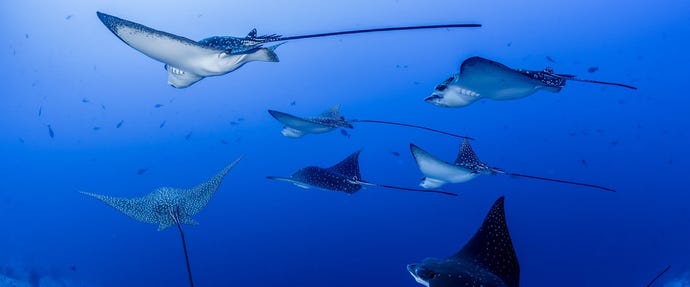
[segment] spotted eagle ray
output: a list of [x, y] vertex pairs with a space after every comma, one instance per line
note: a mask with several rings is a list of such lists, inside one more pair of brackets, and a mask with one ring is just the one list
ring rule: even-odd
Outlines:
[[547, 68], [541, 71], [514, 69], [500, 63], [480, 57], [472, 57], [465, 60], [461, 65], [459, 73], [455, 74], [437, 86], [431, 96], [423, 100], [429, 103], [444, 107], [462, 107], [467, 106], [481, 99], [506, 100], [513, 100], [523, 98], [533, 94], [539, 90], [543, 90], [555, 93], [560, 91], [565, 85], [567, 81], [575, 81], [618, 86], [631, 89], [638, 88], [624, 84], [583, 79], [567, 74], [555, 74], [551, 68]]
[[219, 187], [227, 173], [240, 161], [241, 157], [231, 163], [226, 167], [208, 180], [194, 187], [186, 189], [179, 188], [163, 187], [159, 188], [144, 196], [135, 198], [125, 198], [102, 195], [80, 191], [80, 193], [93, 197], [107, 204], [131, 218], [145, 223], [158, 224], [158, 230], [161, 231], [173, 225], [177, 225], [180, 234], [184, 252], [190, 286], [194, 287], [192, 276], [184, 234], [181, 224], [199, 224], [191, 217], [202, 210], [209, 202]]
[[314, 188], [331, 191], [340, 191], [349, 194], [353, 194], [358, 191], [364, 186], [374, 186], [393, 189], [422, 192], [427, 192], [438, 193], [453, 196], [457, 196], [457, 194], [443, 191], [407, 188], [373, 183], [362, 180], [361, 177], [358, 158], [361, 151], [356, 151], [338, 163], [330, 167], [326, 168], [315, 166], [310, 166], [299, 169], [289, 177], [267, 176], [268, 179], [289, 182], [299, 187], [307, 189]]
[[506, 222], [504, 206], [504, 197], [500, 197], [494, 204], [488, 213], [479, 229], [460, 251], [446, 259], [432, 258], [426, 258], [420, 264], [407, 264], [407, 269], [417, 282], [428, 287], [455, 287], [459, 286], [478, 287], [518, 287], [520, 278], [520, 267]]
[[343, 31], [295, 36], [284, 36], [275, 34], [258, 36], [256, 29], [252, 29], [246, 37], [218, 36], [208, 37], [198, 42], [184, 37], [161, 31], [133, 22], [100, 12], [96, 13], [103, 24], [120, 39], [134, 49], [164, 64], [168, 74], [168, 84], [176, 88], [185, 88], [206, 77], [224, 75], [237, 69], [249, 62], [255, 61], [278, 62], [278, 57], [274, 51], [280, 44], [264, 47], [265, 43], [340, 35], [405, 30], [474, 27], [481, 27], [481, 24], [455, 24], [420, 26], [396, 27]]
[[347, 120], [340, 112], [340, 105], [336, 105], [315, 117], [300, 117], [286, 113], [274, 110], [268, 110], [269, 114], [284, 125], [281, 133], [285, 136], [291, 138], [299, 138], [308, 134], [317, 134], [326, 133], [339, 128], [343, 128], [354, 129], [353, 123], [373, 123], [393, 125], [415, 128], [466, 139], [473, 139], [469, 137], [426, 127], [402, 123], [376, 120], [361, 120], [357, 119]]
[[436, 188], [448, 183], [457, 183], [466, 182], [484, 174], [496, 175], [497, 174], [505, 174], [514, 177], [519, 177], [575, 185], [600, 189], [608, 191], [615, 192], [613, 189], [597, 185], [543, 177], [516, 173], [508, 172], [499, 168], [493, 167], [479, 160], [468, 140], [463, 140], [455, 162], [451, 164], [435, 157], [428, 152], [413, 144], [410, 144], [410, 150], [420, 170], [424, 175], [423, 181], [419, 185], [425, 188]]

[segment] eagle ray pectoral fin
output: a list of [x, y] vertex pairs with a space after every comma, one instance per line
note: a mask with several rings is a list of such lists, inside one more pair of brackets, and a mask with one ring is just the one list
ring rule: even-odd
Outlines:
[[98, 194], [81, 191], [78, 191], [82, 194], [92, 197], [101, 201], [117, 210], [127, 216], [138, 221], [146, 223], [157, 223], [154, 217], [148, 209], [146, 203], [140, 198], [124, 198]]
[[159, 225], [157, 229], [157, 231], [161, 231], [166, 229], [172, 226], [175, 223], [169, 222], [163, 222], [159, 223]]

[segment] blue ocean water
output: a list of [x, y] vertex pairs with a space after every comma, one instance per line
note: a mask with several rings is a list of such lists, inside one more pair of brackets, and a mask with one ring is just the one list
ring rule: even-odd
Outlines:
[[[444, 257], [454, 253], [473, 235], [494, 200], [505, 194], [508, 224], [521, 265], [521, 286], [643, 286], [668, 264], [672, 266], [657, 286], [690, 286], [690, 214], [686, 192], [690, 160], [687, 150], [690, 99], [685, 95], [690, 31], [690, 2], [684, 1], [462, 1], [299, 1], [147, 1], [27, 1], [2, 3], [0, 25], [3, 90], [1, 98], [0, 223], [0, 274], [35, 283], [53, 281], [76, 286], [187, 286], [186, 270], [178, 233], [173, 228], [158, 232], [155, 226], [137, 222], [77, 191], [128, 197], [142, 196], [160, 186], [191, 187], [205, 180], [243, 153], [245, 157], [230, 173], [209, 205], [195, 217], [200, 225], [184, 227], [197, 286], [418, 286], [404, 267], [428, 257]], [[301, 188], [264, 178], [268, 175], [288, 175], [306, 165], [330, 166], [360, 148], [362, 177], [373, 182], [415, 187], [422, 176], [408, 151], [411, 142], [451, 161], [456, 156], [458, 139], [405, 128], [360, 124], [346, 137], [337, 132], [289, 140], [280, 134], [281, 126], [265, 110], [274, 109], [300, 115], [315, 115], [337, 103], [346, 117], [412, 123], [472, 136], [475, 150], [487, 162], [510, 171], [589, 182], [616, 188], [616, 193], [517, 178], [484, 176], [468, 183], [448, 185], [443, 189], [461, 194], [457, 198], [368, 187], [354, 195]], [[196, 40], [215, 35], [243, 36], [254, 27], [262, 34], [292, 35], [377, 27], [466, 22], [483, 24], [482, 28], [392, 32], [289, 41], [276, 50], [280, 63], [253, 62], [225, 76], [208, 78], [186, 89], [169, 88], [162, 65], [127, 46], [109, 32], [95, 16], [98, 10]], [[540, 92], [525, 99], [501, 102], [485, 100], [463, 108], [441, 108], [423, 102], [436, 85], [457, 71], [462, 59], [478, 55], [518, 68], [540, 70], [550, 65], [558, 72], [636, 85], [639, 91], [570, 81], [560, 93]]]

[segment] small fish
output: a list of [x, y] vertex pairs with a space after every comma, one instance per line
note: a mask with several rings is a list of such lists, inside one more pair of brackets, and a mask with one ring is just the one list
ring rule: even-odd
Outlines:
[[101, 104], [101, 106], [102, 110], [106, 110], [106, 106], [103, 104]]
[[512, 46], [512, 42], [508, 42], [506, 45], [507, 47], [511, 47]]
[[147, 172], [148, 168], [142, 168], [138, 169], [136, 173], [138, 174], [136, 175], [142, 175]]
[[350, 138], [351, 135], [349, 134], [347, 130], [343, 129], [340, 130], [341, 135], [346, 136], [344, 137]]
[[296, 101], [292, 101], [290, 104], [290, 106], [295, 106], [296, 105]]
[[400, 155], [400, 153], [396, 151], [389, 152], [392, 153], [390, 154], [396, 157], [399, 157]]
[[23, 138], [19, 138], [19, 142], [23, 144], [25, 143], [25, 140]]
[[70, 268], [71, 271], [75, 272], [77, 269], [76, 265], [72, 265]]
[[236, 121], [240, 122], [245, 121], [245, 119], [241, 117], [240, 117], [236, 119], [238, 120]]
[[231, 121], [230, 124], [231, 126], [235, 126], [239, 124], [239, 123], [235, 121]]
[[222, 139], [221, 138], [220, 143], [226, 145], [230, 143], [224, 139]]
[[65, 18], [65, 20], [69, 20], [74, 16], [70, 14], [71, 15], [67, 15]]
[[101, 128], [102, 127], [96, 126], [92, 128], [94, 131], [99, 131]]
[[192, 132], [190, 132], [185, 136], [185, 140], [189, 140], [191, 138], [192, 134]]
[[614, 140], [609, 143], [614, 146], [615, 146], [619, 144], [619, 141], [615, 140]]
[[595, 66], [588, 68], [588, 70], [586, 70], [590, 73], [593, 73], [598, 71], [599, 69], [599, 67]]
[[552, 58], [550, 56], [546, 56], [546, 59], [550, 62], [552, 63], [556, 63], [556, 61]]
[[39, 117], [41, 117], [42, 113], [42, 107], [39, 107], [38, 114]]
[[89, 103], [90, 102], [87, 98], [83, 98], [82, 101], [82, 103]]
[[156, 104], [155, 103], [154, 108], [159, 108], [165, 106], [162, 104]]
[[161, 125], [160, 123], [159, 128], [163, 128], [165, 126], [166, 122], [167, 121], [163, 121], [162, 123], [161, 121]]
[[27, 33], [25, 33], [25, 39], [28, 39], [29, 38], [29, 34]]
[[121, 121], [117, 123], [116, 128], [119, 128], [123, 125], [124, 121], [125, 120], [121, 120]]
[[583, 160], [582, 158], [581, 163], [583, 166], [587, 166], [588, 164], [588, 163], [584, 158]]
[[53, 130], [51, 126], [52, 125], [47, 125], [50, 138], [54, 138], [54, 134], [55, 135]]

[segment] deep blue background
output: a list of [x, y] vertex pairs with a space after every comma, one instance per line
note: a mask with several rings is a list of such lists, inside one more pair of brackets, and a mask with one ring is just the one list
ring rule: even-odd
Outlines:
[[[30, 1], [2, 3], [0, 15], [1, 62], [0, 151], [0, 265], [81, 282], [89, 286], [186, 286], [185, 270], [178, 234], [173, 228], [158, 233], [155, 226], [135, 222], [103, 204], [76, 193], [80, 190], [119, 196], [140, 196], [160, 186], [189, 187], [204, 181], [242, 153], [247, 156], [229, 175], [208, 207], [196, 217], [200, 225], [185, 228], [197, 286], [418, 286], [404, 267], [429, 256], [442, 257], [452, 254], [474, 233], [494, 199], [505, 194], [508, 221], [522, 269], [522, 286], [643, 286], [668, 263], [674, 266], [662, 281], [681, 280], [690, 269], [690, 215], [687, 188], [690, 159], [687, 152], [690, 103], [687, 93], [690, 35], [690, 1], [482, 1], [311, 1], [149, 1], [145, 6], [134, 1]], [[294, 140], [280, 136], [280, 125], [265, 112], [270, 108], [301, 115], [316, 114], [339, 102], [345, 116], [416, 123], [475, 137], [474, 148], [484, 161], [511, 171], [583, 181], [617, 188], [615, 194], [562, 185], [501, 177], [482, 177], [469, 183], [449, 186], [445, 189], [462, 194], [457, 198], [370, 188], [354, 195], [308, 190], [264, 179], [265, 175], [287, 175], [305, 165], [329, 166], [362, 147], [361, 167], [364, 180], [413, 187], [421, 177], [407, 149], [410, 141], [450, 161], [455, 158], [458, 140], [402, 128], [359, 124], [347, 139], [337, 132]], [[384, 33], [292, 41], [277, 49], [281, 63], [252, 63], [226, 76], [206, 79], [185, 90], [168, 88], [163, 66], [121, 43], [96, 19], [98, 10], [193, 39], [216, 35], [244, 36], [250, 29], [289, 35], [386, 26], [470, 22], [483, 23], [484, 28]], [[513, 67], [536, 69], [552, 66], [558, 71], [590, 78], [635, 84], [638, 91], [573, 82], [557, 95], [543, 92], [522, 100], [507, 102], [484, 101], [462, 109], [443, 109], [422, 102], [436, 84], [456, 72], [462, 60], [478, 54]], [[46, 125], [51, 124], [56, 138], [50, 139]], [[595, 66], [600, 70], [590, 74], [586, 69]]]

